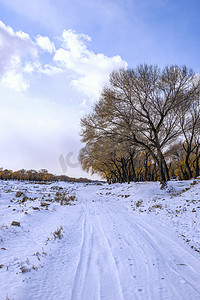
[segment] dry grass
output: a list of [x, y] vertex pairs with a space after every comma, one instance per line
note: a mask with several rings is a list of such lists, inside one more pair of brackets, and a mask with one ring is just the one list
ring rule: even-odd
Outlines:
[[143, 202], [142, 198], [141, 200], [138, 200], [135, 204], [137, 208], [141, 206]]
[[61, 192], [56, 192], [54, 200], [59, 203], [61, 204], [59, 205], [69, 205], [71, 201], [72, 202], [76, 200], [76, 195], [69, 195], [65, 193]]
[[39, 207], [32, 207], [33, 210], [40, 210]]
[[22, 196], [23, 194], [23, 192], [19, 191], [16, 192], [16, 197], [18, 198]]
[[24, 267], [26, 266], [21, 266], [20, 269], [21, 273], [25, 273], [30, 272], [30, 268]]
[[156, 209], [163, 209], [163, 206], [160, 204], [156, 204], [148, 208], [149, 213], [150, 212], [155, 210]]
[[54, 240], [58, 238], [58, 239], [62, 239], [63, 235], [62, 234], [63, 227], [61, 225], [59, 229], [58, 227], [57, 230], [53, 233], [54, 239]]
[[50, 204], [51, 203], [42, 202], [39, 204], [43, 207], [49, 206]]

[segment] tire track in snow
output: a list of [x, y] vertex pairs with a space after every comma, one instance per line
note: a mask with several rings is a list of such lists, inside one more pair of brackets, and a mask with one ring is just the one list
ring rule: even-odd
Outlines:
[[[123, 209], [123, 206], [117, 204], [112, 207], [112, 214], [109, 216], [116, 220], [116, 224], [120, 222], [122, 227], [127, 228], [131, 240], [132, 237], [132, 243], [127, 243], [134, 245], [134, 240], [136, 241], [140, 249], [145, 253], [149, 261], [148, 265], [152, 263], [152, 258], [154, 258], [154, 262], [158, 261], [157, 274], [164, 274], [162, 282], [163, 292], [158, 299], [165, 299], [166, 296], [172, 299], [200, 299], [200, 271], [200, 265], [199, 261], [175, 242], [159, 232], [148, 224], [146, 224], [137, 217], [127, 212], [127, 208]], [[148, 280], [146, 284], [149, 291], [147, 295], [139, 299], [157, 299], [151, 290], [151, 284], [153, 280]], [[149, 268], [149, 276], [155, 276], [156, 269]], [[136, 255], [136, 259], [141, 260], [139, 261], [144, 262], [142, 256]], [[126, 230], [123, 233], [123, 241], [126, 234]], [[169, 292], [169, 297], [165, 294]], [[118, 214], [121, 209], [122, 213]], [[117, 212], [115, 216], [114, 210]], [[152, 284], [152, 288], [156, 285]], [[159, 264], [161, 269], [159, 271]]]
[[[123, 285], [123, 292], [125, 296], [125, 299], [147, 299], [147, 295], [149, 299], [160, 299], [160, 291], [158, 290], [154, 292], [150, 285], [145, 285], [146, 282], [152, 283], [152, 275], [155, 275], [155, 271], [152, 266], [154, 264], [149, 260], [151, 259], [144, 250], [141, 244], [137, 240], [137, 236], [133, 234], [133, 230], [127, 222], [125, 222], [126, 219], [121, 220], [118, 213], [116, 221], [113, 217], [113, 213], [109, 214], [107, 209], [107, 216], [104, 210], [101, 214], [102, 219], [101, 223], [104, 224], [104, 229], [106, 232], [107, 238], [109, 237], [110, 242], [112, 248], [119, 248], [111, 250], [115, 253], [115, 258], [118, 263], [119, 267], [119, 271]], [[120, 235], [118, 234], [114, 235], [110, 229], [112, 226], [108, 220], [112, 220], [113, 223], [118, 225], [121, 233]], [[118, 246], [116, 242], [119, 238], [120, 240]], [[156, 274], [157, 278], [159, 276]]]
[[83, 234], [83, 239], [82, 246], [79, 263], [77, 267], [76, 275], [74, 281], [74, 285], [72, 293], [72, 300], [105, 299], [112, 300], [122, 300], [124, 299], [119, 278], [118, 270], [114, 259], [111, 250], [110, 246], [103, 230], [101, 224], [100, 220], [93, 203], [88, 204], [85, 210], [85, 222]]
[[[146, 240], [151, 240], [155, 249], [155, 245], [160, 258], [161, 256], [165, 261], [165, 265], [167, 269], [173, 272], [175, 276], [179, 278], [179, 281], [183, 281], [191, 288], [189, 293], [185, 288], [185, 293], [189, 294], [187, 297], [191, 299], [191, 292], [196, 292], [195, 297], [200, 297], [200, 265], [199, 261], [173, 241], [144, 222], [140, 226], [138, 223], [142, 221], [137, 220], [136, 224], [140, 230], [146, 238]], [[160, 241], [156, 240], [154, 236], [158, 236]], [[174, 281], [172, 278], [171, 281], [172, 285], [174, 286]], [[185, 287], [185, 285], [182, 285], [183, 290]], [[176, 290], [177, 293], [177, 287]]]
[[[162, 256], [160, 256], [158, 252], [152, 245], [153, 244], [148, 242], [142, 234], [136, 230], [133, 225], [130, 227], [127, 220], [121, 225], [127, 230], [125, 230], [129, 236], [129, 241], [130, 239], [133, 246], [135, 240], [135, 248], [137, 249], [135, 257], [136, 262], [135, 266], [136, 268], [135, 272], [139, 278], [139, 283], [135, 291], [140, 290], [141, 294], [139, 299], [162, 299], [168, 297], [173, 297], [173, 299], [179, 299], [177, 292], [172, 283], [170, 290], [170, 294], [168, 294], [168, 291], [164, 288], [163, 284], [162, 279], [164, 280], [166, 276], [165, 271], [161, 268], [162, 264], [160, 261], [162, 260]], [[165, 266], [167, 271], [169, 269]]]
[[[108, 238], [107, 238], [104, 230], [103, 229], [101, 221], [98, 215], [97, 216], [98, 221], [99, 225], [99, 228], [102, 234], [102, 236], [104, 240], [107, 247], [107, 249], [110, 257], [109, 259], [111, 263], [112, 261], [111, 265], [110, 270], [114, 269], [115, 271], [116, 280], [115, 278], [115, 285], [116, 283], [119, 291], [118, 293], [117, 291], [117, 299], [124, 299], [123, 292], [123, 291], [120, 280], [119, 271], [117, 266], [116, 261], [113, 255], [110, 243], [109, 244]], [[104, 283], [105, 279], [104, 276], [102, 276], [102, 280]], [[103, 282], [101, 285], [103, 286]], [[114, 297], [113, 299], [115, 299]]]
[[[82, 243], [79, 260], [76, 270], [76, 272], [74, 280], [74, 284], [73, 286], [71, 299], [74, 300], [83, 299], [86, 287], [86, 284], [90, 262], [91, 254], [92, 250], [93, 236], [93, 228], [90, 223], [89, 225], [88, 219], [87, 212], [85, 208], [83, 208], [84, 214], [85, 215], [83, 228], [82, 233]], [[99, 296], [99, 290], [95, 284], [94, 283], [93, 288], [94, 289], [89, 289], [90, 294], [92, 294], [92, 298], [90, 299], [100, 299]], [[98, 286], [99, 279], [98, 278], [98, 274], [95, 274], [95, 280]]]

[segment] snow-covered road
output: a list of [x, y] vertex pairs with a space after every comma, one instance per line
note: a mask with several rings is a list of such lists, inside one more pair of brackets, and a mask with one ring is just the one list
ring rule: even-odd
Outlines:
[[[200, 299], [200, 261], [199, 256], [181, 240], [177, 238], [170, 227], [156, 226], [148, 216], [134, 213], [129, 208], [126, 201], [122, 201], [107, 193], [108, 188], [86, 185], [75, 188], [78, 199], [77, 205], [68, 207], [59, 207], [44, 218], [39, 232], [39, 223], [37, 229], [38, 235], [43, 234], [43, 228], [53, 223], [63, 225], [63, 238], [53, 242], [45, 247], [46, 254], [37, 270], [17, 275], [21, 277], [18, 284], [10, 295], [10, 299], [21, 300], [101, 300], [119, 300], [150, 299], [154, 300], [167, 299], [187, 300]], [[29, 236], [37, 237], [34, 227], [29, 229]], [[10, 288], [5, 284], [0, 284], [0, 288]], [[9, 290], [6, 291], [9, 297]]]
[[86, 202], [84, 210], [84, 223], [82, 237], [82, 245], [79, 260], [77, 267], [71, 299], [75, 300], [90, 299], [111, 299], [109, 300], [122, 299], [200, 299], [200, 261], [195, 258], [175, 242], [138, 217], [130, 215], [127, 209], [118, 204], [112, 204], [96, 200], [93, 202]]

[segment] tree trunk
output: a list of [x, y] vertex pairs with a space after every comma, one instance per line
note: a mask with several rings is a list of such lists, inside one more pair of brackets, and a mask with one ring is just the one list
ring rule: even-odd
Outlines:
[[171, 180], [170, 179], [169, 173], [169, 169], [165, 160], [164, 155], [163, 157], [164, 167], [167, 181]]
[[184, 181], [185, 180], [189, 179], [188, 178], [188, 176], [187, 172], [185, 172], [181, 164], [180, 165], [180, 169], [182, 173]]
[[145, 155], [145, 168], [144, 181], [147, 181], [148, 179], [148, 156], [149, 156], [147, 152]]
[[191, 179], [193, 177], [191, 169], [189, 165], [189, 160], [190, 152], [187, 152], [185, 160], [185, 164], [189, 174], [189, 179]]
[[114, 161], [116, 160], [111, 161], [113, 162], [117, 170], [117, 172], [119, 176], [117, 176], [118, 178], [118, 182], [121, 183], [122, 183], [122, 176], [119, 166], [118, 168], [118, 164]]
[[199, 162], [200, 160], [200, 152], [197, 156], [196, 154], [196, 159], [195, 160], [196, 164], [195, 169], [195, 178], [199, 176], [200, 174]]
[[127, 168], [126, 170], [127, 165], [124, 158], [122, 158], [121, 161], [122, 166], [122, 170], [123, 182], [126, 182], [127, 180]]
[[132, 173], [134, 182], [136, 182], [136, 176], [135, 169], [133, 161], [133, 156], [134, 155], [130, 154], [131, 165], [132, 169]]
[[161, 184], [165, 184], [166, 183], [166, 179], [164, 169], [164, 165], [163, 156], [161, 151], [158, 147], [157, 151], [158, 159], [159, 175], [159, 180]]

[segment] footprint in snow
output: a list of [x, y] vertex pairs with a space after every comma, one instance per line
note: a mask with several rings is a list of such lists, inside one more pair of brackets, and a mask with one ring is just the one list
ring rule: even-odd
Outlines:
[[143, 289], [139, 288], [135, 291], [137, 291], [139, 293], [143, 292]]

